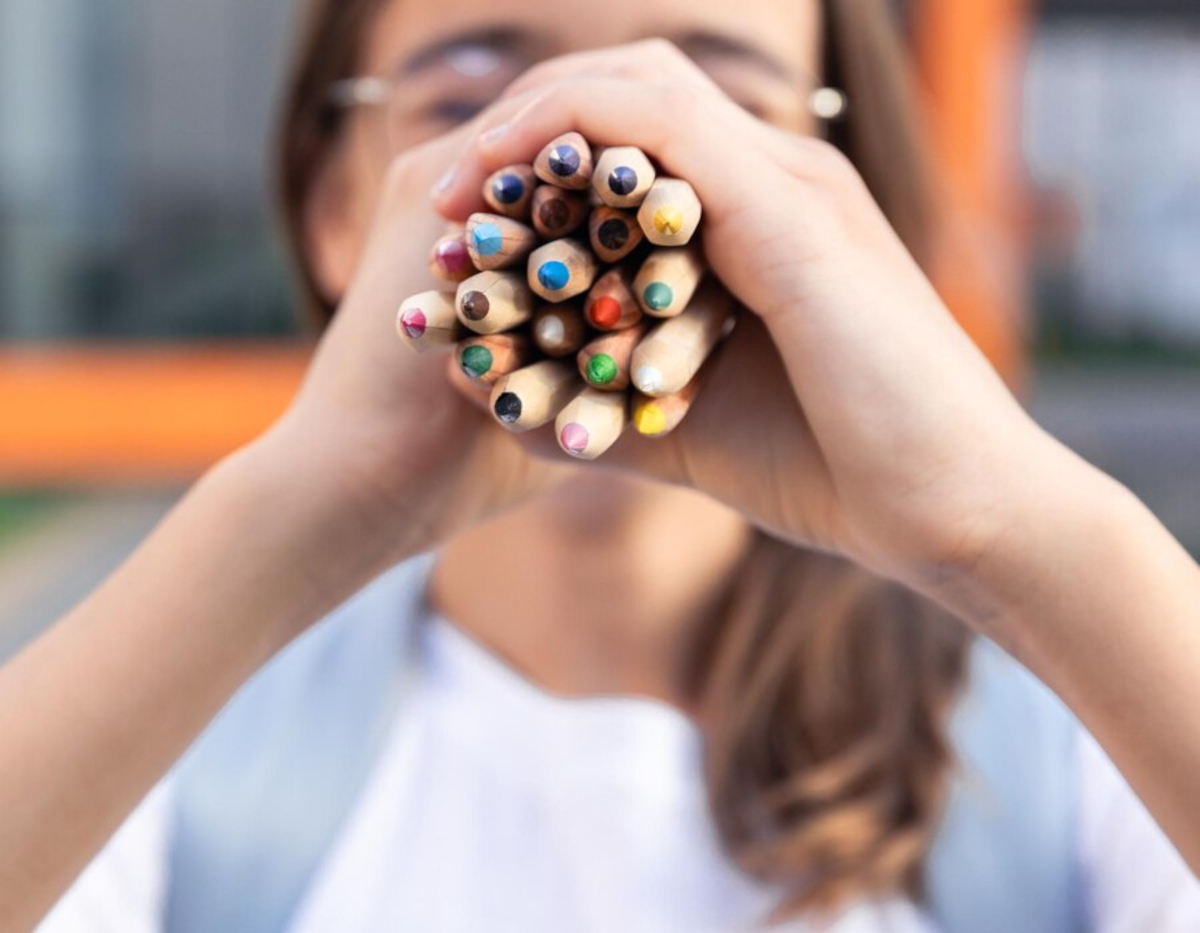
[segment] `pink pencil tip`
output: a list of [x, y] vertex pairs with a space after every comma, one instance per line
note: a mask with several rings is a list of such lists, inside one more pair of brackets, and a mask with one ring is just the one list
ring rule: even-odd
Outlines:
[[438, 245], [436, 252], [437, 261], [443, 270], [448, 274], [454, 275], [464, 272], [468, 267], [468, 252], [464, 244], [458, 240], [445, 240]]
[[413, 308], [405, 311], [401, 317], [400, 322], [405, 334], [411, 339], [420, 339], [424, 334], [427, 327], [427, 320], [422, 310]]
[[560, 435], [560, 443], [566, 451], [574, 455], [579, 455], [585, 452], [590, 439], [589, 433], [585, 427], [575, 422], [571, 422], [564, 427]]

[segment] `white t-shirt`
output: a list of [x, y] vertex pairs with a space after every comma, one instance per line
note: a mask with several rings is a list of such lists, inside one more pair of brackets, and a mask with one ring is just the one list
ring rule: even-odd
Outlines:
[[[432, 620], [422, 630], [417, 679], [367, 784], [286, 933], [389, 930], [486, 933], [555, 931], [648, 933], [754, 930], [773, 904], [772, 893], [741, 875], [721, 854], [706, 807], [697, 730], [687, 718], [664, 704], [642, 699], [561, 699], [538, 690], [445, 621]], [[1200, 885], [1092, 739], [1079, 742], [1079, 830], [1077, 844], [1090, 930], [1096, 933], [1195, 933], [1200, 930]], [[41, 933], [160, 933], [173, 791], [169, 781], [151, 794], [40, 928]], [[935, 926], [909, 903], [898, 901], [856, 905], [823, 929], [839, 933], [935, 933]], [[788, 930], [815, 931], [815, 923], [797, 923]]]

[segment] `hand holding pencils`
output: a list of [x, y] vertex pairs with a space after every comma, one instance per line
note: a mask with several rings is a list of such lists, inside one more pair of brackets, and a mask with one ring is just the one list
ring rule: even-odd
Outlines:
[[582, 135], [570, 132], [551, 141], [531, 164], [503, 168], [485, 182], [483, 197], [493, 212], [472, 215], [465, 225], [455, 225], [433, 246], [429, 269], [456, 289], [422, 293], [403, 302], [397, 321], [398, 334], [417, 352], [453, 344], [463, 372], [477, 383], [492, 386], [490, 407], [497, 422], [510, 431], [527, 431], [555, 421], [559, 446], [576, 459], [596, 459], [611, 447], [631, 424], [643, 437], [662, 438], [680, 425], [698, 394], [701, 369], [733, 322], [734, 300], [708, 275], [696, 238], [703, 212], [693, 187], [682, 179], [663, 177], [641, 149], [621, 146], [594, 152]]

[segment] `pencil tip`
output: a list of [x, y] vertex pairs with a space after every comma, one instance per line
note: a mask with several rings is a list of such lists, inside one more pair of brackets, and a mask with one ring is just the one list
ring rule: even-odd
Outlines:
[[494, 405], [494, 410], [497, 417], [503, 424], [513, 424], [520, 419], [523, 407], [520, 397], [516, 394], [511, 392], [504, 392], [497, 399]]
[[490, 301], [484, 293], [477, 291], [470, 291], [463, 296], [461, 305], [464, 316], [469, 320], [478, 322], [486, 318], [490, 310]]
[[648, 394], [659, 392], [662, 388], [664, 379], [661, 371], [653, 366], [644, 365], [638, 368], [634, 376], [634, 382], [638, 389]]
[[667, 309], [673, 301], [673, 291], [670, 286], [662, 282], [653, 282], [644, 289], [643, 297], [647, 307], [652, 310], [659, 311]]
[[549, 291], [559, 291], [566, 287], [570, 280], [570, 271], [566, 264], [557, 260], [552, 260], [542, 264], [537, 273], [540, 284]]
[[427, 328], [427, 319], [423, 311], [414, 307], [403, 312], [400, 318], [400, 324], [404, 335], [413, 340], [420, 339], [424, 334]]
[[481, 345], [476, 344], [465, 347], [460, 354], [460, 364], [468, 376], [475, 378], [482, 378], [491, 370], [493, 363], [493, 355], [487, 348]]
[[593, 357], [588, 363], [586, 368], [588, 381], [595, 385], [607, 385], [613, 382], [618, 374], [618, 367], [614, 359], [606, 353], [600, 353]]
[[639, 434], [646, 436], [655, 436], [663, 433], [666, 427], [666, 418], [662, 409], [657, 403], [647, 402], [638, 406], [634, 413], [634, 421], [635, 427]]
[[585, 427], [576, 422], [571, 422], [564, 427], [560, 434], [560, 443], [565, 451], [575, 456], [580, 456], [586, 451], [590, 438], [589, 433]]

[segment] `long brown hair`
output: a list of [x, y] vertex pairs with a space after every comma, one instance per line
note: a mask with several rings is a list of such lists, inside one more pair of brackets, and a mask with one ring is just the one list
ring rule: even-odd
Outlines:
[[[915, 597], [841, 561], [758, 536], [714, 625], [699, 634], [686, 676], [704, 722], [709, 803], [727, 852], [744, 870], [779, 887], [783, 895], [780, 915], [836, 906], [850, 897], [901, 892], [919, 897], [922, 861], [939, 819], [952, 760], [945, 724], [963, 678], [968, 637], [964, 629]], [[883, 0], [825, 0], [825, 79], [848, 92], [849, 116], [830, 129], [830, 139], [852, 158], [887, 215], [919, 260], [928, 259], [933, 232], [929, 189], [917, 123], [907, 91], [904, 58]], [[280, 141], [280, 193], [286, 229], [308, 301], [326, 322], [334, 309], [320, 296], [304, 258], [305, 201], [338, 135], [340, 115], [325, 105], [330, 83], [356, 74], [363, 40], [383, 0], [313, 0], [288, 85]]]

